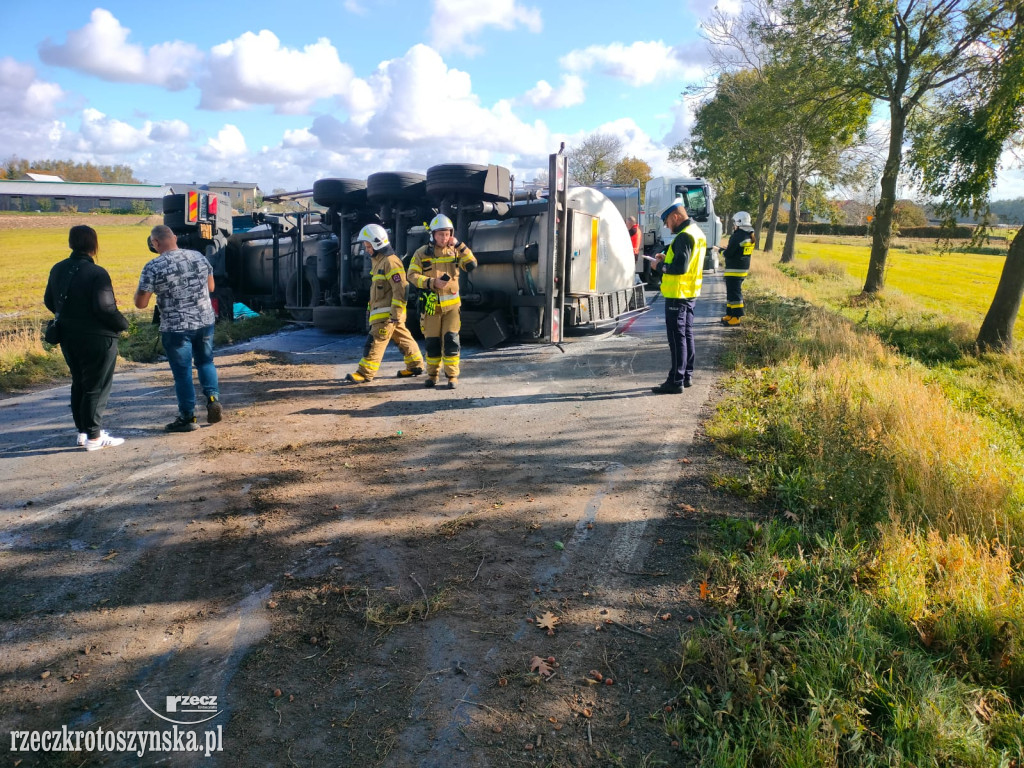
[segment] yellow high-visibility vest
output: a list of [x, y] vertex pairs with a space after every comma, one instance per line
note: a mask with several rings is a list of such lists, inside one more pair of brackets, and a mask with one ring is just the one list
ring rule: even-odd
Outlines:
[[[680, 234], [686, 234], [692, 241], [692, 258], [686, 273], [682, 274], [670, 274], [666, 272], [662, 277], [661, 292], [665, 298], [695, 298], [700, 295], [703, 273], [703, 264], [706, 252], [706, 236], [696, 223], [691, 218]], [[675, 255], [671, 244], [665, 253], [665, 266], [672, 265]]]

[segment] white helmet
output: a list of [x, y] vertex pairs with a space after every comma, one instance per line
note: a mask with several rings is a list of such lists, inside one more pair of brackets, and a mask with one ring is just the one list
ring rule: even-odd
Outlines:
[[734, 214], [733, 219], [734, 224], [738, 227], [751, 227], [751, 217], [749, 212], [744, 211], [740, 211]]
[[429, 230], [433, 231], [445, 229], [449, 229], [454, 230], [454, 226], [450, 218], [443, 214], [439, 214], [432, 219], [429, 225]]
[[368, 242], [375, 251], [380, 250], [384, 247], [389, 245], [389, 239], [386, 231], [382, 226], [375, 224], [368, 224], [361, 229], [357, 238], [357, 242]]

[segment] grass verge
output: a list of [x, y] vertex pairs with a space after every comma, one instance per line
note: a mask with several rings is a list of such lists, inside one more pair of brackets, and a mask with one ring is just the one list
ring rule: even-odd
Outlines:
[[729, 393], [707, 430], [721, 449], [745, 462], [745, 475], [718, 478], [723, 488], [745, 495], [769, 510], [761, 520], [722, 523], [715, 547], [701, 553], [709, 597], [720, 615], [683, 641], [677, 669], [681, 707], [665, 726], [701, 766], [1019, 766], [1024, 750], [1024, 556], [1024, 456], [1018, 394], [1024, 370], [1020, 357], [974, 357], [956, 323], [905, 296], [886, 297], [871, 308], [879, 318], [895, 311], [905, 319], [905, 333], [897, 340], [848, 299], [859, 289], [826, 263], [786, 270], [759, 265], [747, 287], [748, 323], [730, 351]]

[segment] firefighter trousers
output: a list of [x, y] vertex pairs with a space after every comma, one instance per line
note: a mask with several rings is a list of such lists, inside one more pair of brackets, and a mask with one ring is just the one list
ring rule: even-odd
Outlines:
[[742, 286], [745, 277], [727, 275], [724, 279], [726, 290], [726, 317], [734, 317], [739, 318], [745, 316]]
[[423, 332], [426, 351], [426, 373], [428, 377], [437, 380], [439, 369], [443, 364], [444, 375], [449, 379], [457, 379], [460, 372], [460, 353], [461, 349], [459, 334], [461, 327], [461, 314], [459, 308], [446, 311], [440, 311], [432, 315], [422, 314], [421, 319], [421, 327]]
[[403, 321], [395, 323], [380, 321], [372, 324], [364, 346], [363, 356], [358, 365], [358, 371], [365, 376], [367, 380], [372, 380], [378, 372], [382, 358], [389, 343], [393, 338], [402, 353], [407, 370], [422, 368], [423, 359], [418, 346]]

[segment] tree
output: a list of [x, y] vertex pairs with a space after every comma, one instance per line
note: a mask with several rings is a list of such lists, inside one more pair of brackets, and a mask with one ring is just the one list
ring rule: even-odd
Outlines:
[[625, 157], [620, 160], [614, 166], [611, 177], [612, 183], [618, 185], [633, 185], [639, 180], [642, 201], [645, 184], [652, 178], [651, 166], [647, 162], [635, 157]]
[[612, 176], [613, 171], [622, 154], [623, 146], [621, 139], [610, 134], [594, 133], [583, 140], [579, 146], [569, 151], [568, 168], [570, 176], [575, 184], [585, 186], [601, 183], [608, 183]]
[[872, 247], [864, 292], [871, 295], [884, 289], [885, 267], [891, 240], [894, 211], [908, 127], [929, 99], [986, 69], [991, 55], [990, 41], [1006, 34], [1013, 20], [1012, 2], [1001, 0], [879, 0], [792, 0], [780, 4], [778, 17], [765, 22], [764, 34], [776, 44], [815, 62], [817, 83], [831, 82], [846, 92], [863, 94], [888, 105], [890, 129], [887, 155], [880, 183], [880, 196], [875, 211]]
[[[1024, 0], [1007, 3], [1014, 13], [1013, 23], [1003, 36], [990, 39], [988, 48], [988, 66], [965, 79], [951, 99], [915, 127], [915, 140], [910, 159], [922, 188], [943, 200], [940, 206], [948, 223], [954, 222], [956, 212], [987, 215], [989, 196], [994, 185], [1001, 155], [1007, 145], [1020, 142], [1024, 126]], [[1013, 330], [1024, 295], [1024, 231], [1022, 227], [1011, 242], [995, 295], [976, 338], [979, 350], [1007, 352], [1013, 350]]]
[[909, 200], [897, 200], [894, 206], [893, 219], [894, 228], [897, 230], [909, 227], [913, 227], [928, 226], [928, 221], [925, 210], [919, 205]]

